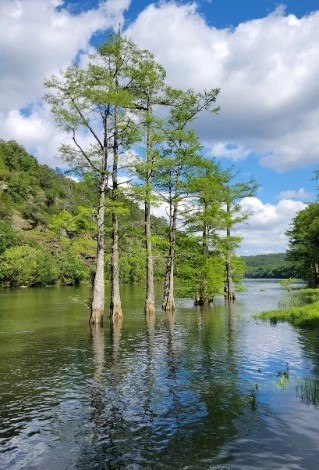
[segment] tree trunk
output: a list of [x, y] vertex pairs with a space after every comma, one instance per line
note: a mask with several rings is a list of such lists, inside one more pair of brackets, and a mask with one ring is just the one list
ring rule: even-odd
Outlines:
[[122, 311], [120, 294], [119, 281], [119, 253], [118, 220], [117, 214], [113, 213], [112, 218], [113, 229], [112, 230], [112, 248], [111, 271], [111, 289], [110, 310], [109, 314], [111, 319], [122, 316]]
[[196, 294], [194, 298], [194, 305], [197, 306], [202, 306], [209, 305], [210, 301], [210, 300], [207, 295], [206, 285], [205, 282], [201, 282], [197, 293]]
[[90, 324], [103, 324], [103, 319], [105, 300], [105, 292], [104, 269], [104, 230], [105, 208], [105, 194], [107, 183], [107, 176], [105, 173], [102, 177], [100, 187], [100, 193], [99, 206], [97, 218], [97, 230], [98, 228], [97, 241], [96, 268], [93, 286], [92, 300], [91, 307]]
[[164, 287], [164, 298], [162, 306], [162, 309], [166, 311], [171, 311], [175, 310], [174, 289], [174, 266], [175, 256], [176, 234], [177, 212], [177, 204], [170, 203], [170, 211], [169, 234], [169, 251], [167, 259], [166, 270], [165, 282]]
[[[208, 204], [206, 200], [204, 200], [204, 219], [202, 233], [202, 244], [203, 258], [203, 262], [205, 266], [209, 258], [209, 230], [206, 222], [207, 218]], [[194, 300], [194, 306], [201, 306], [208, 305], [210, 301], [208, 297], [207, 290], [207, 284], [206, 280], [202, 278], [199, 283], [198, 291], [195, 295]]]
[[[233, 280], [232, 276], [231, 255], [231, 250], [230, 246], [229, 247], [227, 243], [226, 254], [226, 266], [225, 264], [226, 271], [225, 294], [225, 298], [226, 298], [228, 303], [229, 303], [235, 300], [235, 296]], [[230, 228], [228, 226], [226, 235], [227, 237], [227, 241], [230, 245]], [[229, 209], [227, 204], [227, 206], [227, 212]]]
[[[235, 296], [234, 287], [232, 276], [232, 272], [230, 259], [229, 258], [226, 261], [226, 281], [225, 290], [226, 288], [225, 297], [229, 303], [235, 300]], [[228, 257], [228, 253], [227, 256]]]
[[117, 122], [117, 111], [115, 108], [114, 117], [114, 127], [115, 129], [114, 134], [113, 157], [112, 184], [112, 200], [113, 204], [112, 211], [112, 247], [111, 270], [111, 289], [110, 310], [109, 315], [111, 320], [112, 319], [122, 316], [122, 311], [120, 294], [119, 267], [119, 244], [118, 221], [118, 216], [116, 212], [117, 208], [116, 205], [118, 198], [118, 145]]
[[150, 202], [152, 185], [152, 157], [151, 153], [152, 149], [151, 134], [151, 121], [150, 123], [152, 112], [151, 103], [148, 101], [147, 108], [147, 131], [146, 154], [146, 187], [145, 210], [145, 237], [146, 259], [146, 289], [145, 310], [145, 314], [151, 314], [155, 312], [154, 280], [153, 269], [152, 247], [151, 240], [151, 206]]
[[145, 234], [146, 256], [146, 288], [145, 311], [146, 314], [151, 314], [155, 312], [155, 305], [154, 286], [153, 263], [152, 253], [151, 234], [151, 218], [150, 203], [147, 201], [145, 201]]

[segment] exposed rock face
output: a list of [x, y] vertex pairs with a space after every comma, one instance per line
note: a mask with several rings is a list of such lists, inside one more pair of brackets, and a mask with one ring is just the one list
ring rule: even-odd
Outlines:
[[22, 217], [19, 212], [15, 211], [12, 212], [11, 218], [12, 224], [15, 229], [26, 230], [31, 230], [33, 227], [33, 225], [27, 220]]

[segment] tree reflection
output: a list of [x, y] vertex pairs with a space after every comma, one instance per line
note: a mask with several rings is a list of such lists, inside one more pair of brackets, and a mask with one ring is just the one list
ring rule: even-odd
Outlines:
[[120, 353], [121, 329], [122, 331], [122, 317], [120, 318], [115, 318], [111, 320], [110, 321], [110, 335], [112, 347], [112, 360], [113, 368], [116, 368], [119, 359]]
[[105, 346], [104, 329], [100, 324], [95, 324], [90, 327], [93, 355], [93, 383], [91, 395], [91, 407], [92, 411], [91, 416], [91, 420], [93, 424], [93, 433], [92, 442], [94, 443], [98, 441], [100, 429], [103, 423], [103, 412], [105, 407], [103, 378], [105, 359]]
[[86, 449], [82, 454], [81, 458], [78, 462], [77, 468], [112, 468], [113, 463], [118, 461], [121, 457], [121, 451], [118, 445], [118, 436], [124, 428], [122, 412], [123, 404], [120, 398], [118, 388], [121, 378], [119, 372], [120, 350], [122, 319], [118, 319], [110, 322], [110, 342], [107, 349], [105, 342], [105, 328], [95, 325], [91, 325], [91, 334], [93, 357], [93, 383], [91, 391], [91, 412], [92, 434], [92, 446]]

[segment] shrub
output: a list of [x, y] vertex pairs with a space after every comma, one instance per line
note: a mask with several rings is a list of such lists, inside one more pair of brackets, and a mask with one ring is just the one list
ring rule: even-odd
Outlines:
[[60, 253], [58, 260], [59, 270], [59, 280], [62, 285], [79, 285], [81, 281], [89, 277], [88, 269], [83, 261], [74, 253], [70, 250], [66, 250]]
[[21, 245], [23, 246], [12, 247], [5, 250], [0, 259], [0, 270], [2, 283], [7, 286], [11, 287], [28, 286], [28, 287], [50, 285], [55, 284], [58, 278], [58, 270], [52, 257], [46, 253], [40, 248], [32, 247], [28, 245]]
[[0, 221], [0, 255], [8, 248], [9, 248], [18, 244], [19, 244], [21, 238], [17, 231], [15, 230], [14, 229], [8, 221]]

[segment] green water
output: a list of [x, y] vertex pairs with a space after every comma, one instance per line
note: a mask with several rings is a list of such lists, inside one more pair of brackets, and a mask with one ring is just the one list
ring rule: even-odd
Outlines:
[[160, 311], [160, 300], [155, 318], [146, 321], [143, 314], [143, 288], [137, 287], [124, 288], [122, 292], [124, 315], [123, 323], [110, 331], [107, 321], [103, 330], [90, 331], [85, 300], [89, 294], [86, 288], [61, 288], [0, 290], [0, 469], [122, 469], [156, 468], [193, 469], [233, 468], [254, 469], [315, 469], [319, 456], [318, 406], [319, 402], [319, 331], [297, 330], [287, 324], [272, 325], [253, 320], [252, 313], [277, 307], [284, 294], [276, 281], [249, 281], [247, 292], [240, 294], [232, 311], [226, 308], [222, 298], [207, 309], [194, 308], [190, 301], [179, 298], [175, 315], [165, 314]]

